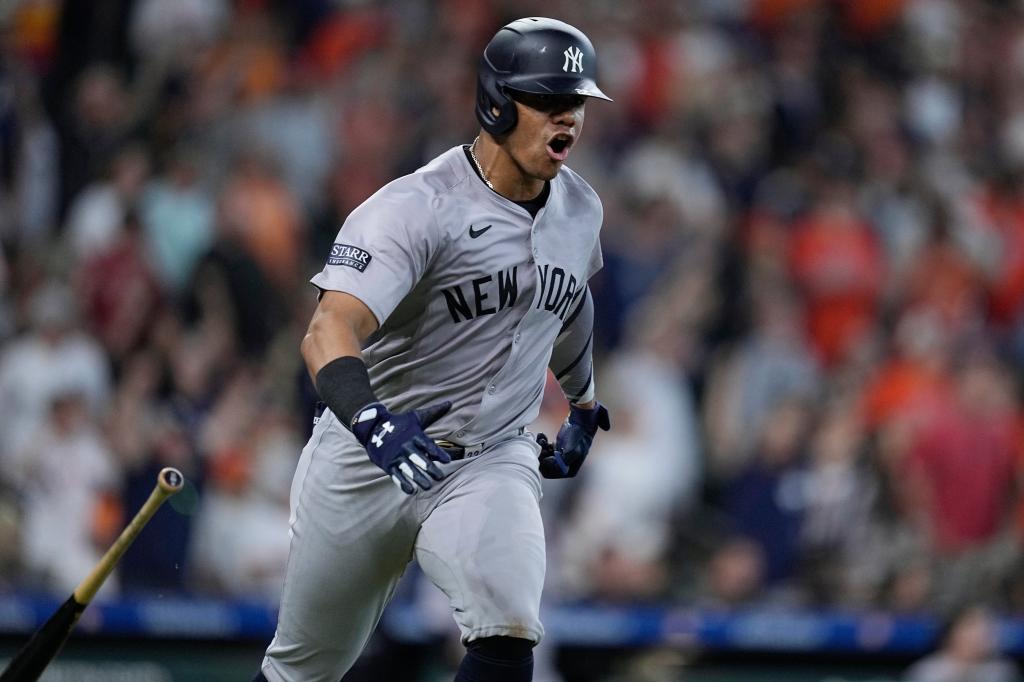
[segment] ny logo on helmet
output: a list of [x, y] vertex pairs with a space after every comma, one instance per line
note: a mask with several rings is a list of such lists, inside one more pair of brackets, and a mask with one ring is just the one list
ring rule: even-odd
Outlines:
[[583, 52], [577, 47], [571, 46], [564, 51], [565, 60], [563, 66], [563, 71], [576, 73], [583, 71]]

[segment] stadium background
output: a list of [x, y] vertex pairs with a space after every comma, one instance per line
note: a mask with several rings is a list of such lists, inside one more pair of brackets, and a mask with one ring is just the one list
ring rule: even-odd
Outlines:
[[[488, 38], [508, 19], [540, 14], [568, 20], [588, 33], [599, 50], [602, 86], [617, 102], [593, 102], [571, 164], [599, 190], [605, 204], [605, 268], [595, 281], [599, 393], [615, 417], [578, 480], [548, 484], [544, 500], [550, 555], [545, 611], [550, 635], [538, 652], [538, 680], [917, 680], [909, 666], [948, 642], [944, 656], [966, 659], [1024, 654], [1022, 366], [1024, 353], [1024, 2], [1004, 0], [389, 1], [295, 0], [14, 0], [0, 4], [0, 658], [9, 654], [77, 583], [149, 492], [160, 466], [178, 466], [191, 483], [147, 528], [87, 615], [48, 679], [156, 680], [249, 679], [270, 636], [287, 546], [287, 497], [291, 472], [308, 429], [313, 395], [296, 348], [316, 300], [309, 285], [347, 212], [390, 179], [474, 135], [475, 61]], [[353, 680], [441, 680], [457, 658], [447, 606], [413, 569]], [[564, 408], [555, 385], [537, 426], [552, 433]]]

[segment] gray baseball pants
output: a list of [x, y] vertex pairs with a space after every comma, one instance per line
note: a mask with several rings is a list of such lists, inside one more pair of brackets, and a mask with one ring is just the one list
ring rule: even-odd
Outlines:
[[430, 490], [406, 496], [369, 460], [361, 445], [326, 411], [302, 453], [291, 488], [291, 544], [277, 630], [261, 667], [269, 682], [337, 682], [354, 663], [367, 642], [409, 561], [415, 557], [423, 571], [448, 597], [464, 643], [480, 638], [501, 635], [539, 642], [544, 632], [538, 614], [545, 569], [545, 542], [539, 504], [541, 489], [537, 460], [539, 450], [530, 433], [495, 440], [478, 455], [441, 466], [449, 475]]

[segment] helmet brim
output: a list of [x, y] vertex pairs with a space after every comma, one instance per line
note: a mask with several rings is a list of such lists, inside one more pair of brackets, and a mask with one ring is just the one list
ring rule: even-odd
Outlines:
[[614, 101], [601, 90], [592, 78], [566, 77], [553, 76], [544, 78], [524, 78], [521, 82], [515, 78], [508, 79], [504, 84], [506, 89], [534, 94], [546, 95], [550, 94], [565, 95], [577, 95], [602, 99], [608, 101]]

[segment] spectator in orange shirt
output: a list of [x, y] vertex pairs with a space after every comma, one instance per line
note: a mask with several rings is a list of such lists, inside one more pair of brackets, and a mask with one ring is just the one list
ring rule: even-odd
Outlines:
[[895, 426], [909, 426], [911, 422], [919, 423], [925, 414], [949, 393], [950, 385], [948, 374], [949, 339], [943, 320], [937, 312], [928, 307], [905, 312], [897, 323], [893, 338], [891, 355], [880, 366], [866, 388], [862, 405], [866, 426], [870, 429], [883, 429]]
[[297, 282], [301, 255], [301, 216], [297, 203], [278, 174], [271, 160], [258, 153], [251, 152], [241, 155], [223, 192], [221, 200], [221, 218], [224, 227], [236, 235], [241, 244], [256, 261], [266, 276], [282, 291], [286, 291]]
[[854, 188], [848, 181], [834, 176], [822, 182], [818, 198], [807, 215], [792, 226], [789, 248], [791, 274], [806, 298], [808, 331], [811, 341], [825, 366], [833, 366], [844, 359], [856, 343], [864, 337], [874, 325], [883, 277], [882, 255], [874, 235], [854, 204]]

